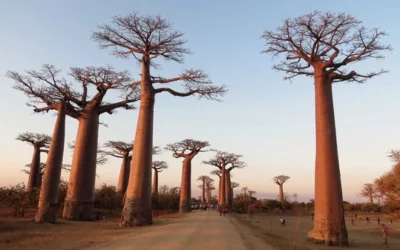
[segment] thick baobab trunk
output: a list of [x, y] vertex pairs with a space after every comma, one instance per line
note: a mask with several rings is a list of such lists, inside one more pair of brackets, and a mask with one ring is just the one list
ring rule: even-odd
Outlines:
[[34, 150], [30, 167], [29, 177], [27, 186], [27, 190], [30, 191], [34, 188], [36, 188], [41, 187], [37, 184], [39, 183], [40, 169], [40, 156], [41, 150], [40, 152], [40, 147], [34, 145]]
[[228, 171], [224, 171], [226, 172], [225, 179], [225, 198], [226, 204], [228, 207], [228, 209], [231, 209], [232, 207], [232, 202], [230, 198], [231, 198], [231, 183], [230, 172]]
[[179, 211], [180, 213], [191, 212], [191, 159], [183, 159], [182, 174], [181, 189]]
[[121, 166], [117, 188], [117, 192], [124, 194], [126, 191], [129, 179], [130, 165], [129, 155], [128, 153], [124, 153], [122, 160], [123, 159]]
[[219, 177], [219, 181], [218, 196], [218, 205], [221, 204], [221, 197], [222, 199], [221, 191], [222, 179], [223, 178]]
[[92, 215], [94, 194], [96, 173], [97, 150], [98, 142], [99, 114], [94, 111], [88, 111], [79, 118], [79, 125], [75, 145], [67, 193], [64, 205], [63, 218], [69, 220], [93, 220]]
[[154, 170], [153, 183], [153, 188], [152, 192], [155, 196], [156, 195], [158, 194], [158, 172], [155, 168]]
[[135, 136], [135, 145], [133, 151], [128, 187], [127, 188], [125, 201], [122, 213], [120, 226], [143, 226], [153, 224], [152, 215], [152, 200], [151, 191], [152, 161], [153, 139], [153, 130], [154, 110], [155, 96], [153, 88], [150, 83], [149, 62], [144, 62], [142, 66], [141, 102], [140, 103], [139, 114]]
[[57, 119], [55, 125], [51, 142], [44, 172], [43, 186], [41, 188], [37, 212], [35, 218], [35, 222], [46, 222], [55, 223], [57, 217], [59, 186], [62, 168], [63, 157], [65, 138], [65, 122], [66, 118], [65, 109], [64, 105], [61, 102], [58, 112]]
[[284, 205], [284, 197], [283, 188], [283, 184], [279, 184], [279, 197], [281, 205], [282, 210], [284, 210], [285, 206]]
[[226, 191], [226, 182], [225, 184], [226, 180], [226, 171], [224, 167], [221, 170], [221, 180], [220, 187], [221, 189], [220, 194], [221, 198], [220, 201], [220, 205], [225, 206], [226, 204], [226, 199], [225, 197], [226, 193], [225, 189]]
[[233, 188], [231, 186], [230, 190], [231, 188], [230, 195], [231, 207], [233, 204], [233, 200], [234, 196], [233, 192]]
[[38, 187], [40, 187], [41, 189], [43, 179], [43, 175], [45, 174], [41, 173], [39, 174], [38, 183]]
[[205, 181], [203, 178], [202, 183], [202, 194], [201, 201], [203, 205], [205, 202], [205, 196], [206, 188]]
[[211, 191], [209, 186], [207, 186], [206, 201], [209, 205], [211, 202]]
[[316, 116], [316, 158], [315, 181], [315, 197], [314, 226], [313, 230], [308, 233], [308, 238], [314, 242], [323, 243], [331, 245], [348, 245], [348, 234], [346, 228], [344, 217], [343, 203], [339, 163], [336, 136], [332, 90], [332, 84], [325, 74], [317, 70], [314, 75], [315, 79], [315, 94]]

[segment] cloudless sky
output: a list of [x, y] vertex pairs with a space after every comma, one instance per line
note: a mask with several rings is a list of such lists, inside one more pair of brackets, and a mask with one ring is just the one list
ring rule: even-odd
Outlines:
[[[387, 69], [391, 73], [369, 80], [365, 85], [343, 83], [334, 85], [334, 96], [339, 153], [344, 199], [351, 201], [361, 200], [357, 195], [363, 183], [369, 182], [391, 168], [391, 163], [386, 157], [390, 149], [400, 148], [400, 117], [397, 110], [400, 103], [399, 69], [398, 56], [400, 33], [398, 29], [400, 2], [394, 0], [381, 2], [378, 6], [376, 1], [246, 1], [143, 1], [122, 1], [88, 0], [52, 1], [48, 0], [26, 1], [1, 1], [0, 6], [0, 79], [2, 88], [0, 94], [0, 170], [0, 186], [27, 181], [27, 175], [19, 171], [31, 160], [33, 148], [25, 143], [14, 140], [18, 133], [28, 131], [52, 135], [55, 114], [36, 114], [24, 103], [28, 100], [23, 94], [13, 89], [13, 81], [5, 77], [7, 70], [14, 70], [22, 73], [26, 70], [39, 69], [42, 63], [55, 64], [65, 76], [71, 67], [112, 65], [116, 70], [129, 70], [133, 77], [138, 78], [140, 68], [133, 59], [125, 60], [113, 57], [108, 50], [101, 50], [91, 37], [97, 25], [110, 22], [112, 16], [138, 12], [142, 14], [161, 15], [173, 24], [175, 29], [184, 32], [187, 45], [194, 53], [186, 57], [185, 64], [160, 61], [162, 69], [152, 74], [168, 77], [178, 75], [184, 68], [199, 68], [204, 70], [216, 84], [227, 84], [229, 91], [221, 102], [199, 100], [195, 97], [179, 98], [164, 94], [157, 96], [155, 109], [154, 144], [163, 147], [167, 144], [190, 138], [209, 141], [212, 147], [220, 150], [242, 154], [249, 168], [234, 170], [232, 180], [257, 192], [259, 198], [275, 198], [279, 187], [272, 182], [272, 177], [282, 174], [291, 176], [283, 190], [289, 194], [298, 193], [299, 200], [307, 200], [313, 197], [314, 189], [315, 130], [313, 80], [309, 78], [299, 77], [290, 82], [282, 80], [283, 73], [270, 70], [275, 61], [268, 55], [259, 53], [264, 49], [264, 41], [259, 38], [265, 29], [274, 30], [287, 18], [292, 18], [317, 10], [349, 13], [360, 19], [367, 28], [379, 27], [391, 34], [382, 42], [393, 45], [394, 51], [386, 54], [386, 60], [362, 62], [356, 69], [363, 72]], [[121, 110], [112, 115], [105, 114], [101, 116], [101, 121], [108, 124], [108, 128], [101, 126], [98, 144], [111, 140], [133, 141], [138, 112]], [[174, 159], [169, 151], [153, 158], [167, 161], [169, 169], [161, 173], [159, 179], [160, 185], [179, 186], [181, 178], [181, 159]], [[96, 187], [103, 183], [116, 184], [120, 167], [119, 159], [110, 159], [106, 165], [97, 167]], [[213, 153], [204, 153], [194, 158], [192, 174], [192, 196], [198, 196], [200, 192], [196, 179], [200, 175], [207, 174], [215, 168], [200, 163], [213, 156]], [[66, 142], [75, 140], [78, 121], [68, 118], [66, 136]], [[71, 163], [72, 152], [66, 148], [63, 163]], [[106, 100], [117, 100], [118, 93], [108, 93]], [[68, 180], [68, 174], [63, 172], [63, 178]], [[42, 153], [42, 163], [46, 156]]]

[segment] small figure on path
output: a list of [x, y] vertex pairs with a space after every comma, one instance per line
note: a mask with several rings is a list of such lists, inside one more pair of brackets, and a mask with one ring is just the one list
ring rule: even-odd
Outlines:
[[222, 208], [223, 210], [222, 206], [219, 206], [218, 209], [220, 216], [222, 216]]
[[371, 224], [369, 218], [370, 217], [366, 217], [366, 224]]
[[384, 245], [388, 245], [387, 239], [388, 233], [388, 229], [385, 224], [382, 224], [381, 233], [382, 231], [382, 236], [384, 240]]
[[227, 212], [228, 211], [227, 206], [224, 206], [223, 209], [223, 215], [224, 217]]
[[389, 223], [392, 224], [393, 223], [393, 219], [391, 218], [390, 217]]
[[377, 220], [377, 224], [380, 225], [380, 218], [378, 216]]
[[280, 217], [280, 222], [281, 226], [285, 226], [285, 219], [282, 217]]
[[314, 213], [311, 214], [311, 219], [314, 220]]

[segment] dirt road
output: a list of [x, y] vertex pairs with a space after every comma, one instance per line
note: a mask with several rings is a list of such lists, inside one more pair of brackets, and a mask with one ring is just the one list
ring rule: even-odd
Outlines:
[[138, 250], [201, 250], [216, 249], [221, 250], [225, 249], [234, 250], [267, 250], [273, 248], [261, 240], [242, 230], [239, 225], [230, 221], [236, 219], [220, 216], [216, 211], [195, 211], [182, 218], [172, 221], [166, 225], [146, 227], [131, 233], [126, 234], [111, 241], [99, 244], [96, 244], [91, 247], [86, 249], [98, 250], [102, 249], [113, 250], [133, 249]]

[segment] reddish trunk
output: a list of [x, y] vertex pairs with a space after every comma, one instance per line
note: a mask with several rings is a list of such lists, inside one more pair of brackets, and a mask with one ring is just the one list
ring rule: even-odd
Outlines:
[[191, 212], [191, 159], [186, 158], [183, 160], [182, 171], [182, 176], [181, 187], [180, 200], [179, 211], [180, 213]]
[[59, 186], [62, 168], [63, 157], [65, 138], [65, 122], [66, 118], [65, 107], [63, 103], [61, 103], [59, 108], [56, 122], [54, 127], [53, 134], [49, 150], [44, 174], [43, 185], [41, 189], [40, 194], [37, 212], [35, 218], [35, 222], [48, 222], [55, 223], [57, 216], [58, 202]]
[[315, 95], [316, 117], [316, 157], [315, 180], [315, 197], [314, 226], [313, 230], [308, 233], [308, 238], [313, 241], [333, 245], [348, 245], [348, 236], [345, 223], [344, 216], [341, 182], [339, 165], [336, 136], [332, 90], [332, 84], [324, 72], [316, 70], [314, 77], [315, 79]]
[[221, 190], [222, 180], [222, 179], [223, 178], [219, 177], [219, 182], [218, 197], [218, 204], [221, 204], [221, 199], [222, 197], [221, 192], [222, 188]]
[[225, 189], [226, 191], [226, 172], [225, 167], [222, 167], [221, 172], [221, 182], [220, 187], [221, 189], [220, 194], [221, 198], [220, 201], [220, 205], [225, 206], [226, 204], [226, 199], [225, 197], [226, 193]]
[[127, 189], [125, 202], [121, 218], [120, 226], [143, 226], [152, 224], [152, 210], [151, 187], [152, 165], [153, 135], [154, 106], [155, 100], [154, 90], [151, 84], [149, 71], [150, 63], [144, 59], [142, 66], [141, 99], [135, 137], [135, 144], [133, 151], [129, 181]]
[[35, 188], [39, 188], [38, 182], [39, 184], [40, 166], [40, 147], [39, 147], [36, 145], [34, 145], [34, 150], [30, 167], [29, 177], [27, 186], [27, 190], [30, 191]]
[[205, 179], [203, 179], [202, 182], [202, 192], [201, 203], [204, 204], [205, 202], [205, 194], [206, 190], [205, 183]]
[[209, 205], [211, 202], [211, 192], [210, 187], [208, 184], [207, 186], [206, 201]]
[[155, 168], [154, 170], [153, 185], [153, 191], [152, 191], [154, 195], [157, 195], [158, 193], [158, 172]]
[[231, 190], [231, 186], [230, 171], [226, 170], [225, 173], [226, 171], [225, 182], [225, 198], [226, 204], [228, 207], [230, 209], [232, 205], [231, 202], [230, 198], [231, 196], [230, 192]]
[[130, 165], [129, 157], [129, 153], [124, 153], [120, 171], [119, 176], [119, 178], [117, 188], [117, 192], [124, 194], [126, 191], [129, 179]]
[[94, 111], [87, 111], [79, 119], [79, 123], [73, 157], [67, 193], [64, 205], [63, 218], [70, 220], [92, 220], [93, 200], [94, 196], [96, 169], [98, 138], [99, 114]]
[[284, 199], [283, 188], [283, 184], [279, 184], [279, 197], [281, 205], [281, 207], [284, 211]]

